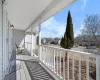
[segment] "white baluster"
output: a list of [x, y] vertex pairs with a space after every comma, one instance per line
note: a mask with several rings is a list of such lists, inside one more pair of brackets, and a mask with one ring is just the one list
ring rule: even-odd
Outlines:
[[87, 80], [89, 80], [89, 57], [87, 55], [86, 64], [86, 76]]
[[65, 80], [65, 52], [63, 50], [63, 79]]
[[60, 63], [59, 61], [60, 65], [60, 78], [61, 76], [61, 50], [60, 53], [60, 61], [59, 59]]
[[79, 77], [78, 75], [79, 79], [80, 80], [81, 80], [81, 55], [79, 55]]
[[27, 51], [28, 49], [28, 42], [27, 44]]
[[47, 49], [49, 49], [48, 56], [48, 62], [49, 64], [48, 65], [50, 69], [50, 48]]
[[54, 55], [53, 51], [53, 47], [52, 49], [52, 72], [53, 70], [53, 60], [54, 62], [53, 58], [53, 53]]
[[46, 48], [46, 66], [48, 66], [47, 61], [47, 54], [48, 56], [47, 50], [47, 46]]
[[53, 56], [54, 60], [54, 66], [53, 64], [54, 68], [54, 73], [55, 71], [55, 48], [54, 50], [54, 58]]
[[74, 53], [73, 55], [73, 59], [71, 60], [73, 60], [72, 64], [73, 68], [72, 73], [73, 71], [73, 80], [74, 80]]
[[49, 66], [51, 70], [51, 49], [50, 47], [49, 56]]
[[46, 64], [46, 48], [45, 46], [45, 50], [44, 59], [44, 64]]
[[50, 68], [52, 71], [52, 49], [50, 47]]
[[42, 61], [44, 64], [44, 48], [46, 47], [42, 47], [41, 51], [42, 55]]
[[41, 56], [41, 60], [43, 63], [43, 47], [41, 45], [40, 49], [41, 53], [40, 52]]
[[47, 64], [49, 68], [49, 48], [47, 48]]
[[57, 61], [57, 75], [58, 73], [58, 50], [56, 49], [57, 51], [56, 61], [57, 59], [56, 63]]
[[100, 61], [98, 56], [96, 56], [96, 80], [100, 80]]
[[67, 80], [69, 80], [69, 53], [67, 53]]
[[50, 47], [49, 49], [49, 58], [48, 56], [49, 60], [49, 69], [50, 67], [50, 56], [51, 58], [50, 53]]
[[42, 63], [43, 61], [43, 53], [42, 50], [43, 52], [43, 47], [41, 45], [40, 48], [40, 53]]
[[43, 55], [43, 61], [45, 65], [45, 48], [44, 46]]

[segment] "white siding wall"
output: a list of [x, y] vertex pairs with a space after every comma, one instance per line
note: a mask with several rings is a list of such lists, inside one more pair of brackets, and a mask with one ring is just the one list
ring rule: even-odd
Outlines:
[[2, 1], [0, 0], [0, 79], [2, 80], [2, 67], [3, 69], [2, 65], [3, 67], [2, 58], [3, 60], [2, 53]]
[[[9, 56], [9, 47], [8, 49], [9, 45], [9, 41], [10, 43], [9, 38], [9, 30], [10, 26], [8, 24], [7, 13], [6, 9], [6, 5], [7, 4], [3, 3], [3, 77], [4, 79], [5, 75], [9, 74], [9, 70], [10, 66], [9, 68], [10, 61]], [[10, 44], [10, 46], [11, 46], [11, 45]]]
[[16, 50], [16, 48], [15, 44], [17, 44], [17, 46], [22, 47], [24, 47], [24, 44], [25, 32], [24, 30], [20, 30], [14, 29], [13, 32], [13, 50]]
[[6, 4], [1, 2], [3, 1], [1, 0], [0, 1], [0, 80], [3, 80], [6, 75], [9, 74], [9, 68], [11, 67], [9, 67], [11, 55], [12, 54], [12, 50], [11, 47], [12, 49], [11, 45], [12, 47], [11, 40], [11, 35], [12, 31], [10, 27], [10, 23], [9, 25], [7, 17]]
[[9, 41], [8, 39], [9, 43], [9, 61], [11, 58], [13, 45], [13, 41], [12, 43], [13, 38], [12, 31], [13, 31], [10, 27], [10, 23], [8, 23], [9, 27]]
[[6, 55], [7, 57], [6, 52], [6, 45], [7, 47], [6, 42], [6, 26], [7, 28], [6, 23], [6, 8], [5, 7], [7, 6], [3, 5], [3, 74], [6, 75]]
[[[13, 52], [17, 51], [16, 50], [16, 45], [14, 44], [17, 44], [17, 46], [22, 47], [24, 48], [24, 38], [25, 40], [25, 47], [27, 50], [31, 52], [31, 32], [30, 34], [26, 34], [25, 36], [25, 31], [24, 30], [20, 30], [14, 29], [13, 32]], [[35, 48], [36, 44], [36, 36], [33, 35], [33, 50]]]

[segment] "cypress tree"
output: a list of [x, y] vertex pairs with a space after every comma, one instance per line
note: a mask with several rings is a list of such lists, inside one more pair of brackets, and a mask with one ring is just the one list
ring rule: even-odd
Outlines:
[[63, 39], [62, 41], [63, 38], [62, 36], [60, 44], [62, 47], [62, 43]]
[[64, 38], [62, 37], [60, 44], [63, 48], [64, 45]]
[[66, 30], [64, 36], [65, 37], [61, 40], [61, 44], [63, 43], [63, 45], [61, 45], [62, 47], [67, 49], [71, 49], [69, 48], [73, 47], [74, 43], [74, 38], [73, 27], [72, 18], [69, 10], [67, 20]]

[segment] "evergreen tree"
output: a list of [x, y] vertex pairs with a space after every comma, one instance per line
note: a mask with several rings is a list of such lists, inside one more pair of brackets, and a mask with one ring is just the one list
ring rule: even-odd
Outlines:
[[61, 39], [60, 45], [62, 46], [62, 43], [63, 39], [62, 41], [63, 36]]
[[63, 48], [70, 49], [72, 46], [73, 48], [74, 42], [74, 38], [73, 27], [72, 18], [69, 10], [67, 20], [66, 30], [64, 36], [64, 37], [61, 41], [61, 45]]
[[60, 43], [61, 46], [64, 46], [64, 41], [63, 43], [64, 39], [63, 36]]

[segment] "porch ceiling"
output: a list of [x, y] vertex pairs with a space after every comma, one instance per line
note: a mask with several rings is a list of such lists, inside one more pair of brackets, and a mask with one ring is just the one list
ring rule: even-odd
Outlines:
[[76, 0], [7, 0], [7, 8], [6, 6], [8, 14], [8, 18], [11, 24], [13, 24], [15, 29], [26, 30], [27, 30], [32, 26], [34, 27], [39, 25], [40, 19], [41, 17], [41, 23], [49, 18], [58, 12], [62, 9], [70, 4]]

